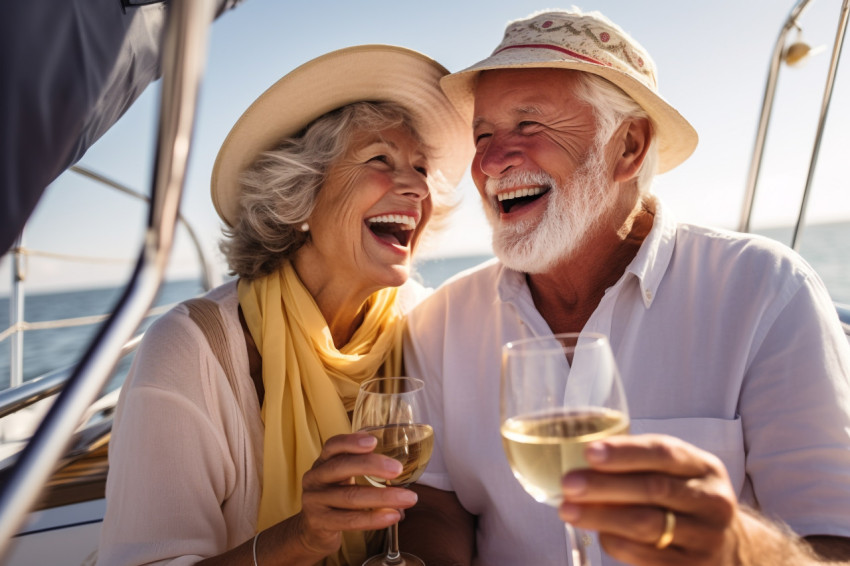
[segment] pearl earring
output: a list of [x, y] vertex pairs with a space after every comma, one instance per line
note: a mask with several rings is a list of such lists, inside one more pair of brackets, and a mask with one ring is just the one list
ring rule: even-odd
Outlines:
[[306, 222], [305, 222], [300, 226], [300, 230], [303, 232], [308, 232], [309, 230], [309, 224]]

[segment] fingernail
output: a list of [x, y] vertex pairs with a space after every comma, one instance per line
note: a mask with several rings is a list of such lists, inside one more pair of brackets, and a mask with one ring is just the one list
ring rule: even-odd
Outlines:
[[608, 457], [608, 447], [603, 443], [598, 442], [589, 444], [585, 451], [585, 456], [589, 463], [603, 463]]
[[390, 458], [386, 458], [384, 461], [384, 468], [388, 471], [397, 474], [401, 473], [403, 468], [402, 464], [398, 461], [394, 459]]
[[587, 486], [586, 478], [577, 474], [568, 474], [563, 479], [561, 484], [563, 493], [566, 495], [578, 495], [584, 492]]
[[400, 503], [405, 504], [412, 505], [418, 502], [418, 496], [415, 492], [408, 490], [404, 490], [399, 496]]
[[365, 447], [371, 447], [376, 445], [377, 440], [374, 436], [368, 435], [363, 435], [358, 440], [358, 445]]
[[562, 503], [559, 509], [559, 515], [561, 519], [567, 522], [572, 522], [578, 519], [580, 515], [580, 510], [579, 506], [571, 504], [566, 503]]
[[386, 522], [395, 522], [399, 521], [401, 517], [399, 512], [394, 510], [385, 512], [380, 515], [380, 520]]

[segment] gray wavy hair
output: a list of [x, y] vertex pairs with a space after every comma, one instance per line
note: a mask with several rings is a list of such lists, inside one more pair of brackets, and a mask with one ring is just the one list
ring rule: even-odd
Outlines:
[[[642, 107], [620, 88], [602, 77], [587, 72], [578, 72], [575, 95], [579, 98], [593, 107], [598, 129], [595, 142], [600, 143], [605, 143], [624, 120], [638, 118], [646, 118], [652, 123], [650, 116]], [[637, 185], [641, 195], [646, 195], [650, 193], [652, 179], [657, 172], [658, 156], [656, 138], [653, 136], [637, 177]]]
[[[331, 166], [346, 150], [354, 132], [365, 130], [376, 131], [397, 127], [405, 129], [419, 142], [427, 156], [435, 149], [426, 146], [415, 128], [413, 117], [403, 106], [389, 102], [357, 102], [327, 113], [314, 121], [299, 135], [283, 140], [275, 149], [262, 153], [240, 178], [241, 189], [239, 219], [236, 225], [223, 231], [225, 238], [219, 245], [226, 258], [232, 275], [252, 280], [276, 271], [284, 261], [290, 259], [310, 236], [298, 228], [311, 214]], [[455, 204], [452, 188], [443, 180], [428, 177], [433, 213], [426, 230], [431, 231], [440, 227]]]

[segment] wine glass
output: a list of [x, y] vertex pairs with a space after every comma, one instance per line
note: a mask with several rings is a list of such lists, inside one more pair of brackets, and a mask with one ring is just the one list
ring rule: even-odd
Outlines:
[[[424, 471], [431, 456], [434, 439], [432, 426], [420, 422], [420, 406], [424, 392], [424, 383], [421, 379], [406, 377], [373, 378], [361, 384], [356, 401], [352, 421], [354, 431], [365, 432], [377, 438], [377, 445], [374, 452], [392, 457], [402, 463], [403, 469], [400, 475], [390, 480], [365, 475], [366, 480], [377, 487], [394, 486], [406, 487], [418, 479]], [[412, 554], [399, 552], [398, 533], [398, 523], [388, 528], [388, 549], [386, 554], [372, 556], [362, 566], [382, 566], [386, 565], [425, 566], [423, 561]]]
[[[616, 434], [628, 433], [629, 421], [627, 406], [618, 370], [606, 335], [594, 333], [566, 333], [514, 341], [503, 345], [500, 402], [500, 430], [506, 455], [514, 475], [526, 491], [537, 501], [558, 507], [562, 501], [561, 480], [563, 475], [572, 470], [588, 467], [584, 455], [584, 448], [589, 442]], [[565, 522], [574, 565], [589, 566], [585, 544], [590, 538]]]

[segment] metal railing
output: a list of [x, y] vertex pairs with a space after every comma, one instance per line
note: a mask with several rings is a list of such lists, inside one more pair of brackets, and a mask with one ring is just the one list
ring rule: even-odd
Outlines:
[[[23, 245], [23, 232], [8, 255], [12, 258], [11, 281], [11, 290], [9, 298], [9, 327], [0, 332], [0, 344], [9, 337], [10, 361], [9, 388], [14, 388], [24, 384], [24, 332], [28, 331], [88, 325], [100, 322], [106, 319], [108, 315], [60, 319], [35, 323], [27, 322], [24, 317], [24, 307], [25, 301], [28, 257], [39, 256], [69, 261], [95, 263], [132, 261], [128, 260], [94, 257], [70, 256], [66, 254], [57, 254], [30, 249]], [[220, 274], [214, 269], [203, 248], [195, 230], [182, 214], [178, 213], [177, 220], [192, 242], [199, 265], [203, 288], [208, 291], [221, 283]], [[149, 197], [118, 182], [83, 166], [75, 165], [69, 170], [95, 181], [100, 186], [105, 186], [142, 201], [150, 203]], [[149, 312], [149, 316], [163, 311], [166, 307], [159, 307]]]
[[162, 51], [163, 77], [151, 203], [145, 240], [132, 277], [114, 312], [103, 325], [46, 415], [35, 434], [20, 454], [0, 488], [0, 556], [4, 555], [11, 538], [20, 527], [55, 465], [67, 448], [72, 435], [85, 412], [102, 389], [125, 345], [132, 336], [154, 299], [162, 281], [171, 251], [185, 176], [202, 72], [205, 63], [209, 28], [213, 18], [214, 3], [204, 0], [175, 0], [170, 3]]
[[[780, 67], [782, 62], [787, 59], [792, 51], [786, 44], [787, 36], [792, 29], [802, 29], [798, 21], [812, 0], [800, 0], [792, 9], [777, 39], [770, 62], [769, 70], [753, 153], [745, 189], [745, 195], [738, 230], [742, 232], [749, 232], [753, 204], [760, 171]], [[844, 0], [839, 13], [838, 24], [823, 95], [817, 129], [802, 199], [791, 243], [792, 248], [799, 251], [800, 239], [805, 218], [805, 214], [816, 167], [840, 57], [846, 32], [850, 10], [850, 0]], [[801, 44], [803, 52], [808, 52], [808, 47]]]
[[[4, 417], [60, 392], [71, 374], [71, 368], [59, 368], [27, 382], [17, 387], [0, 391], [0, 418]], [[118, 356], [123, 357], [135, 351], [143, 336], [139, 334], [124, 344]]]

